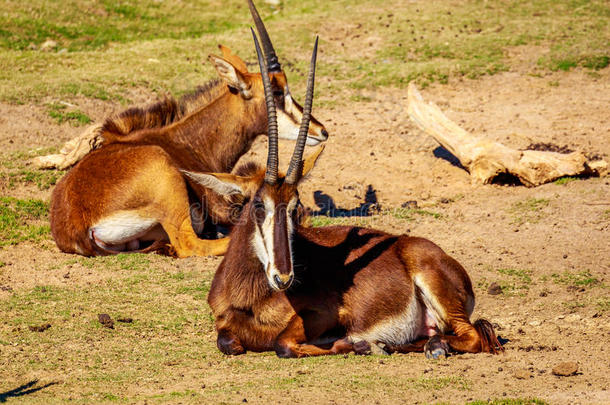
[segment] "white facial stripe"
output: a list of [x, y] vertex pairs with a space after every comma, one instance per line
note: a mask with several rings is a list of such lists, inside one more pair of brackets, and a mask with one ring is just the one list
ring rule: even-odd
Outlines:
[[[274, 245], [275, 214], [275, 205], [272, 199], [263, 197], [263, 201], [266, 214], [262, 226], [255, 226], [255, 230], [252, 241], [255, 252], [257, 256], [263, 265], [270, 285], [275, 288], [274, 276], [281, 275], [275, 264]], [[286, 216], [288, 236], [288, 245], [290, 256], [292, 258], [292, 235], [294, 227], [290, 213], [295, 209], [299, 199], [293, 197], [286, 208], [287, 210]]]
[[[277, 110], [277, 116], [279, 132], [278, 137], [284, 139], [293, 140], [297, 139], [299, 131], [302, 114], [296, 109], [289, 94], [286, 94], [284, 101], [284, 110], [280, 109]], [[295, 117], [299, 122], [294, 122]]]

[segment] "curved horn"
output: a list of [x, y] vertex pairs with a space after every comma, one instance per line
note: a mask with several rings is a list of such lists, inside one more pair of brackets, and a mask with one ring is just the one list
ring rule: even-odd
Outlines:
[[289, 184], [296, 184], [302, 175], [302, 158], [307, 138], [311, 114], [313, 100], [316, 62], [318, 43], [318, 37], [316, 36], [315, 44], [311, 59], [307, 85], [307, 90], [305, 102], [303, 108], [303, 112], [301, 124], [296, 144], [286, 176], [286, 182]]
[[272, 185], [277, 182], [278, 168], [278, 128], [274, 98], [272, 92], [269, 78], [269, 74], [265, 65], [258, 40], [252, 28], [251, 28], [256, 50], [263, 83], [268, 119], [268, 135], [269, 141], [268, 150], [267, 167], [265, 175], [265, 182]]
[[248, 0], [248, 5], [250, 9], [251, 13], [263, 46], [264, 52], [266, 59], [268, 71], [272, 73], [281, 72], [281, 66], [279, 62], [272, 44], [268, 34], [263, 22], [257, 10], [252, 1], [253, 0]]

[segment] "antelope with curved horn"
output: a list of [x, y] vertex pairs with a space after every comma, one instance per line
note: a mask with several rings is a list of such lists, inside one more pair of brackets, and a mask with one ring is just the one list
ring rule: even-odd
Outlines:
[[[246, 201], [239, 222], [231, 231], [229, 248], [214, 277], [208, 298], [215, 320], [218, 347], [223, 353], [235, 355], [251, 351], [275, 351], [279, 357], [317, 356], [352, 352], [367, 353], [376, 349], [391, 352], [425, 351], [427, 357], [438, 358], [451, 351], [496, 353], [502, 349], [489, 322], [481, 319], [471, 324], [470, 319], [474, 306], [474, 295], [470, 279], [462, 266], [433, 243], [423, 238], [391, 235], [377, 230], [346, 226], [308, 228], [300, 226], [297, 218], [298, 184], [312, 167], [319, 152], [313, 158], [302, 161], [312, 103], [317, 41], [311, 62], [305, 106], [298, 139], [286, 176], [278, 175], [276, 150], [270, 146], [266, 170], [249, 165], [237, 170], [237, 175], [206, 173], [187, 173], [191, 178], [223, 195], [240, 194]], [[269, 83], [265, 79], [270, 139], [278, 137], [273, 124], [274, 108]], [[267, 77], [256, 38], [253, 32], [263, 78]]]
[[[121, 252], [145, 252], [162, 249], [170, 242], [170, 251], [179, 256], [224, 254], [229, 239], [203, 240], [196, 235], [210, 222], [231, 224], [230, 202], [184, 177], [179, 170], [230, 172], [240, 157], [247, 152], [258, 135], [267, 132], [267, 118], [262, 78], [260, 73], [248, 73], [245, 62], [221, 45], [222, 58], [211, 54], [209, 58], [223, 81], [213, 82], [195, 94], [184, 98], [178, 102], [168, 99], [144, 109], [132, 108], [107, 121], [102, 128], [104, 145], [86, 156], [61, 180], [53, 191], [51, 210], [51, 230], [58, 247], [65, 252], [87, 255], [114, 254]], [[283, 139], [297, 139], [303, 109], [291, 96], [286, 79], [263, 23], [252, 1], [248, 0], [249, 7], [264, 44], [266, 57], [273, 69], [265, 79], [269, 79], [273, 94], [272, 102], [279, 113], [273, 124]], [[322, 123], [315, 121], [308, 133], [308, 143], [313, 144], [326, 140], [328, 135]], [[190, 213], [193, 203], [201, 204], [201, 211]], [[192, 215], [208, 219], [193, 221]], [[277, 138], [270, 139], [277, 149]]]

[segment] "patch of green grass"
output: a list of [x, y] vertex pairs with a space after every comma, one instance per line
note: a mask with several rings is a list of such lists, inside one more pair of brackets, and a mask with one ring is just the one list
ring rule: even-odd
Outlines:
[[610, 65], [610, 57], [606, 55], [601, 56], [593, 56], [587, 57], [582, 61], [582, 65], [587, 68], [591, 69], [596, 70], [604, 69]]
[[562, 302], [562, 306], [567, 309], [571, 311], [574, 311], [579, 308], [583, 308], [586, 306], [585, 302], [580, 301], [576, 300], [570, 300], [572, 301], [568, 301]]
[[590, 273], [590, 271], [586, 270], [576, 273], [572, 273], [566, 270], [561, 274], [555, 273], [551, 275], [552, 279], [556, 284], [560, 284], [591, 287], [600, 284], [600, 281]]
[[462, 377], [452, 376], [447, 377], [437, 377], [423, 378], [425, 377], [415, 378], [411, 379], [414, 388], [424, 391], [431, 391], [440, 390], [448, 387], [452, 387], [461, 390], [465, 391], [470, 389], [471, 383], [467, 380]]
[[64, 48], [71, 52], [98, 49], [112, 43], [122, 43], [160, 38], [191, 38], [222, 31], [233, 28], [242, 22], [233, 18], [232, 12], [236, 9], [237, 1], [228, 1], [222, 8], [212, 7], [206, 2], [191, 2], [183, 4], [176, 0], [162, 2], [151, 0], [138, 1], [130, 0], [121, 2], [109, 0], [92, 4], [81, 1], [72, 1], [67, 4], [33, 0], [25, 4], [15, 1], [0, 18], [1, 27], [0, 34], [0, 48], [19, 50], [35, 49], [49, 38], [58, 42], [58, 49]]
[[11, 197], [0, 197], [0, 246], [14, 245], [24, 241], [37, 241], [48, 238], [50, 234], [50, 229], [46, 220], [48, 216], [48, 204], [40, 200], [32, 199], [23, 200]]
[[579, 177], [571, 176], [563, 176], [565, 177], [561, 177], [554, 181], [554, 184], [559, 185], [564, 185], [574, 181], [580, 180], [580, 178]]
[[543, 198], [529, 198], [526, 200], [514, 203], [508, 211], [513, 215], [512, 223], [520, 225], [526, 222], [537, 223], [542, 217], [541, 211], [550, 204], [550, 200]]
[[498, 280], [497, 282], [500, 286], [503, 292], [508, 295], [524, 296], [529, 289], [532, 282], [531, 276], [532, 270], [507, 268], [501, 268], [496, 271], [503, 275], [508, 276], [508, 280]]
[[93, 268], [100, 265], [112, 270], [119, 271], [123, 270], [136, 272], [145, 270], [150, 266], [151, 260], [149, 255], [138, 253], [121, 253], [116, 255], [96, 257], [81, 257], [69, 260], [64, 264], [71, 264], [78, 263], [87, 268]]
[[57, 183], [57, 181], [67, 172], [60, 170], [55, 171], [32, 169], [21, 169], [7, 174], [8, 180], [8, 187], [12, 189], [16, 188], [20, 184], [35, 184], [39, 190], [46, 190]]
[[20, 151], [3, 156], [0, 161], [0, 177], [4, 178], [9, 189], [13, 189], [20, 185], [29, 184], [35, 184], [39, 190], [46, 190], [57, 183], [57, 181], [67, 172], [60, 170], [45, 170], [33, 169], [28, 165], [28, 161], [32, 158], [37, 156], [49, 154], [57, 152], [57, 148], [43, 148], [31, 151]]
[[316, 215], [310, 217], [310, 221], [312, 227], [320, 227], [338, 225], [361, 226], [369, 226], [371, 221], [374, 217], [371, 216], [367, 217], [360, 217], [356, 216], [352, 217], [331, 217], [324, 215]]
[[61, 124], [65, 122], [69, 122], [73, 126], [80, 126], [88, 124], [92, 122], [91, 118], [79, 110], [67, 111], [67, 106], [62, 104], [53, 103], [53, 104], [48, 105], [48, 112], [49, 116], [55, 120], [57, 124]]
[[347, 218], [343, 217], [330, 217], [322, 215], [317, 215], [310, 218], [312, 228], [313, 227], [322, 227], [336, 225], [343, 225], [347, 224]]
[[606, 298], [601, 298], [597, 300], [596, 305], [597, 309], [603, 312], [605, 312], [610, 311], [610, 298], [604, 297]]
[[533, 398], [521, 399], [523, 398], [502, 398], [504, 399], [482, 400], [478, 400], [465, 403], [468, 405], [546, 405], [549, 403], [541, 399]]
[[405, 219], [410, 221], [414, 220], [416, 216], [431, 217], [435, 219], [442, 219], [442, 214], [435, 212], [417, 208], [412, 209], [410, 208], [394, 208], [396, 209], [385, 210], [382, 214], [386, 215], [390, 215], [397, 219]]

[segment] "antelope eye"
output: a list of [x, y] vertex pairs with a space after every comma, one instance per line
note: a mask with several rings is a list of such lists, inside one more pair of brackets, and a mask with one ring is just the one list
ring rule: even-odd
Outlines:
[[277, 97], [282, 97], [284, 96], [284, 92], [281, 90], [275, 90], [273, 93], [274, 96]]
[[255, 210], [259, 211], [260, 210], [264, 211], [265, 207], [263, 202], [261, 201], [263, 200], [253, 200], [253, 205], [255, 209]]

